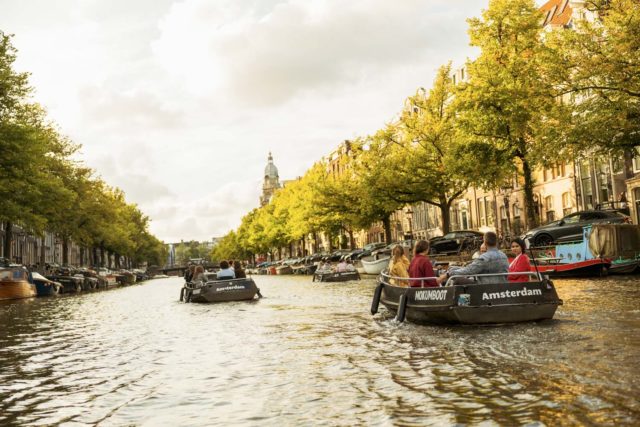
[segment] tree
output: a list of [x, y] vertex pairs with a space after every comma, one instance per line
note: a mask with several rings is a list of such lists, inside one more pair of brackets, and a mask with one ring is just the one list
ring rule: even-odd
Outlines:
[[570, 107], [571, 113], [561, 117], [562, 125], [557, 128], [561, 133], [555, 138], [577, 155], [596, 151], [607, 152], [631, 151], [640, 144], [640, 8], [636, 0], [593, 0], [584, 5], [595, 15], [595, 19], [579, 19], [576, 15], [574, 28], [554, 32], [547, 37], [548, 54], [544, 65], [558, 97]]
[[[515, 167], [524, 179], [524, 194], [527, 222], [530, 227], [537, 222], [533, 199], [533, 183], [532, 170], [545, 160], [545, 149], [541, 136], [545, 131], [545, 119], [557, 105], [552, 89], [544, 78], [542, 71], [543, 46], [541, 41], [542, 17], [533, 0], [491, 0], [488, 9], [482, 12], [482, 19], [469, 19], [471, 44], [480, 48], [480, 56], [467, 64], [469, 80], [457, 86], [454, 103], [460, 122], [461, 128], [469, 141], [474, 144], [490, 144], [499, 156], [507, 160], [508, 167]], [[484, 159], [479, 159], [477, 166], [484, 169]]]

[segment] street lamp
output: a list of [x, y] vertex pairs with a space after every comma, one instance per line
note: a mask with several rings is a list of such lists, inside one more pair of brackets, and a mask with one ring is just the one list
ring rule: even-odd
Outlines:
[[413, 212], [410, 206], [405, 210], [405, 214], [408, 221], [408, 231], [407, 235], [409, 239], [413, 239], [412, 228], [412, 224]]
[[502, 186], [504, 200], [503, 201], [505, 209], [506, 219], [506, 226], [507, 224], [506, 232], [504, 237], [511, 236], [510, 210], [510, 197], [513, 189], [510, 183]]

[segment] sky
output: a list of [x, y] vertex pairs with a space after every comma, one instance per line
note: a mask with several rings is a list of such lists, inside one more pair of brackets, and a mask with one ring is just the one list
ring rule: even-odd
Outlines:
[[243, 216], [258, 206], [268, 153], [272, 152], [281, 180], [295, 179], [344, 140], [375, 133], [399, 113], [405, 99], [421, 87], [429, 88], [439, 66], [451, 61], [456, 69], [477, 52], [469, 44], [466, 18], [478, 16], [489, 3], [485, 0], [113, 0], [0, 0], [0, 31], [14, 35], [12, 42], [18, 50], [16, 70], [29, 72], [35, 100], [47, 109], [49, 117], [76, 143], [83, 145], [79, 157], [110, 185], [124, 189], [128, 203], [135, 203], [150, 219], [150, 231], [166, 243], [219, 237], [238, 227]]

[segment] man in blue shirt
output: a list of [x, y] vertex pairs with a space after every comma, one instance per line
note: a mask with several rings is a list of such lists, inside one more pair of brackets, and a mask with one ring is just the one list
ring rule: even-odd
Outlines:
[[[506, 255], [497, 248], [497, 235], [493, 232], [486, 232], [483, 237], [483, 240], [487, 250], [469, 264], [463, 267], [450, 267], [447, 272], [443, 274], [437, 279], [439, 283], [446, 283], [449, 277], [454, 276], [471, 276], [481, 274], [508, 273], [509, 262]], [[475, 282], [471, 279], [463, 277], [458, 277], [454, 279], [456, 284], [478, 283], [486, 283], [507, 282], [507, 276], [482, 277], [481, 275]]]
[[233, 269], [229, 265], [228, 261], [224, 260], [220, 262], [220, 269], [217, 273], [215, 278], [223, 280], [226, 279], [234, 279], [235, 277], [235, 273]]

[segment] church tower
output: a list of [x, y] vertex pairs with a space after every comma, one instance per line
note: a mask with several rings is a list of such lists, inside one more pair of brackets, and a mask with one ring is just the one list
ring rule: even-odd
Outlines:
[[273, 164], [273, 158], [271, 152], [269, 152], [268, 163], [266, 167], [265, 166], [264, 179], [262, 189], [262, 194], [260, 198], [260, 206], [263, 206], [269, 203], [276, 189], [280, 188], [280, 185], [277, 167]]

